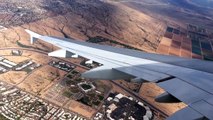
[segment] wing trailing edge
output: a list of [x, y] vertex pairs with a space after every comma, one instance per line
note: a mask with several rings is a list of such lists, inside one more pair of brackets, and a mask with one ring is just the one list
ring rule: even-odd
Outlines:
[[38, 34], [28, 30], [25, 31], [30, 34], [30, 38], [31, 44], [35, 42], [38, 38], [44, 41], [52, 44], [64, 50], [62, 56], [66, 56], [66, 51], [72, 52], [77, 54], [90, 60], [103, 64], [103, 66], [93, 69], [82, 74], [82, 77], [102, 80], [133, 79], [133, 81], [143, 81], [156, 82], [156, 84], [165, 90], [169, 94], [163, 94], [157, 98], [170, 98], [174, 97], [189, 105], [186, 108], [176, 113], [168, 119], [170, 120], [189, 119], [213, 119], [213, 78], [213, 66], [212, 62], [204, 61], [193, 59], [188, 59], [171, 56], [152, 54], [139, 51], [100, 45], [84, 42], [77, 41], [63, 38], [59, 38], [47, 36], [42, 36]]
[[204, 119], [204, 116], [198, 112], [189, 107], [186, 107], [178, 111], [168, 118], [166, 119], [169, 120], [206, 120], [208, 119]]
[[101, 80], [115, 80], [126, 79], [130, 79], [134, 78], [134, 76], [121, 72], [109, 67], [105, 66], [100, 66], [100, 67], [92, 69], [82, 74], [82, 77], [87, 78]]

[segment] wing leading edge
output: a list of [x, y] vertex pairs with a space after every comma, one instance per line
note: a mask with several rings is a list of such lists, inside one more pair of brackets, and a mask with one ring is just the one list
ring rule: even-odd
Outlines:
[[193, 59], [187, 59], [171, 56], [160, 55], [141, 52], [139, 51], [120, 48], [115, 48], [110, 46], [106, 46], [83, 42], [62, 38], [43, 36], [28, 30], [26, 30], [30, 35], [32, 44], [37, 38], [61, 48], [60, 51], [53, 52], [49, 55], [61, 57], [68, 57], [67, 53], [72, 54], [79, 55], [97, 62], [103, 64], [103, 66], [91, 70], [81, 75], [84, 77], [96, 79], [107, 79], [111, 80], [118, 79], [132, 79], [138, 81], [144, 81], [155, 82], [166, 91], [171, 95], [189, 105], [188, 107], [183, 109], [176, 113], [168, 119], [183, 119], [181, 115], [188, 113], [188, 114], [192, 113], [196, 116], [188, 116], [189, 119], [194, 119], [195, 117], [201, 119], [205, 118], [209, 119], [213, 119], [212, 112], [213, 114], [213, 64], [212, 62]]

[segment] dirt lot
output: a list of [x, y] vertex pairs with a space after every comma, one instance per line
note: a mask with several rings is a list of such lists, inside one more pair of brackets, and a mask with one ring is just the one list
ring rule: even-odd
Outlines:
[[38, 69], [28, 76], [22, 83], [18, 85], [19, 87], [28, 91], [29, 92], [36, 94], [41, 94], [39, 93], [43, 90], [50, 84], [60, 76], [66, 74], [63, 72], [61, 72], [55, 68], [52, 67], [47, 65], [48, 66], [44, 66]]
[[67, 103], [66, 107], [67, 105], [67, 108], [84, 116], [88, 118], [91, 118], [93, 114], [94, 115], [96, 112], [96, 110], [92, 109], [92, 108], [82, 104], [73, 100], [71, 100]]
[[31, 58], [24, 56], [4, 56], [4, 58], [8, 59], [8, 60], [13, 62], [17, 64], [23, 62], [27, 60], [30, 60]]
[[[36, 19], [31, 16], [27, 16], [19, 17], [20, 14], [14, 13], [17, 19], [12, 18], [10, 21], [5, 16], [4, 19], [10, 22], [14, 20], [18, 20], [19, 25], [14, 25], [15, 22], [9, 24], [7, 30], [0, 31], [0, 48], [10, 47], [35, 48], [46, 51], [51, 51], [56, 48], [51, 45], [38, 41], [35, 45], [30, 45], [29, 40], [29, 35], [24, 30], [26, 28], [44, 35], [53, 35], [59, 37], [73, 38], [79, 40], [86, 40], [93, 37], [99, 36], [120, 42], [121, 43], [127, 44], [136, 48], [150, 52], [155, 52], [160, 42], [163, 44], [159, 48], [160, 53], [180, 55], [181, 51], [178, 49], [168, 49], [171, 43], [169, 39], [161, 41], [160, 40], [165, 31], [166, 25], [165, 21], [151, 17], [141, 12], [133, 7], [129, 7], [124, 4], [121, 4], [112, 2], [108, 3], [91, 0], [87, 0], [79, 2], [66, 0], [62, 1], [61, 3], [55, 4], [57, 1], [47, 1], [47, 4], [43, 4], [40, 0], [37, 1], [33, 0], [35, 4], [31, 4], [29, 3], [25, 5], [24, 9], [17, 10], [18, 9], [13, 7], [9, 8], [5, 8], [5, 10], [9, 10], [13, 8], [17, 11], [26, 11], [31, 10], [28, 8], [35, 8], [30, 12], [37, 17]], [[34, 94], [44, 94], [50, 86], [52, 86], [59, 76], [63, 76], [65, 73], [57, 70], [54, 68], [46, 65], [50, 60], [50, 58], [42, 54], [29, 51], [25, 51], [23, 54], [24, 58], [14, 60], [14, 62], [19, 62], [27, 58], [31, 58], [36, 62], [45, 66], [36, 70], [25, 79], [19, 86], [20, 87]], [[139, 94], [146, 100], [170, 115], [179, 109], [185, 106], [183, 103], [177, 104], [169, 104], [155, 103], [154, 98], [164, 91], [155, 85], [150, 83], [151, 84], [144, 84], [141, 88]], [[8, 72], [0, 76], [0, 79], [4, 80], [7, 82], [14, 84], [21, 82], [23, 78], [27, 75], [26, 72]], [[89, 118], [96, 112], [92, 109], [74, 101], [70, 101], [67, 105], [68, 108], [79, 113], [84, 113]], [[113, 90], [128, 95], [127, 93], [117, 86], [113, 86]], [[10, 51], [0, 51], [0, 55], [10, 55]], [[172, 39], [173, 35], [168, 33], [165, 36]], [[9, 59], [16, 59], [12, 57], [6, 57]], [[183, 56], [187, 56], [187, 53], [183, 53]], [[0, 0], [3, 4], [6, 1]], [[39, 5], [42, 7], [39, 8], [35, 5]], [[19, 3], [19, 4], [14, 6], [24, 5]], [[109, 82], [107, 81], [103, 83], [109, 84]], [[10, 0], [16, 3], [18, 1]], [[85, 70], [79, 69], [80, 72]], [[62, 101], [60, 105], [64, 105]], [[52, 6], [54, 5], [60, 5], [58, 6]], [[28, 18], [27, 20], [22, 18]], [[75, 62], [78, 63], [77, 59]], [[176, 39], [178, 39], [176, 35]]]
[[3, 56], [10, 56], [11, 54], [11, 50], [0, 50], [0, 55]]
[[[82, 2], [72, 1], [60, 1], [57, 7], [57, 1], [47, 1], [45, 5], [42, 1], [39, 0], [36, 2], [33, 0], [34, 4], [25, 5], [22, 1], [18, 2], [12, 0], [7, 4], [12, 4], [11, 7], [8, 5], [9, 8], [5, 8], [5, 10], [11, 10], [15, 15], [19, 16], [16, 18], [19, 24], [15, 27], [12, 27], [14, 23], [10, 23], [10, 27], [6, 30], [0, 33], [0, 40], [1, 44], [0, 47], [10, 47], [17, 46], [17, 40], [24, 45], [29, 45], [29, 37], [24, 31], [24, 29], [29, 29], [44, 35], [55, 35], [53, 36], [72, 38], [80, 40], [86, 40], [93, 37], [100, 36], [120, 42], [141, 49], [148, 51], [155, 51], [159, 42], [159, 36], [162, 36], [165, 28], [165, 23], [164, 23], [145, 14], [129, 7], [125, 5], [112, 2], [83, 1]], [[36, 16], [28, 16], [22, 17], [15, 13], [13, 9], [18, 10], [24, 14], [28, 11], [32, 12]], [[23, 18], [28, 18], [32, 20], [32, 21], [24, 23]], [[15, 8], [12, 6], [17, 6], [16, 4], [26, 7], [20, 8]], [[46, 50], [51, 50], [47, 48], [40, 44], [36, 47], [42, 46]], [[57, 11], [54, 11], [59, 8], [64, 8]], [[39, 7], [40, 6], [45, 6], [45, 8]], [[42, 12], [44, 13], [38, 13], [38, 11]], [[5, 20], [5, 24], [8, 22]], [[96, 12], [96, 14], [93, 13]]]
[[19, 72], [15, 71], [10, 71], [6, 73], [0, 75], [0, 78], [1, 80], [11, 84], [15, 84], [14, 85], [21, 82], [23, 79], [23, 78], [27, 76], [27, 73], [22, 71], [17, 71]]

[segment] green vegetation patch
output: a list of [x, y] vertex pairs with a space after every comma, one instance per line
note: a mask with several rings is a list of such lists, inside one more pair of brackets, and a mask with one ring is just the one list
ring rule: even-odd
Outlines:
[[82, 80], [82, 78], [76, 78], [75, 80], [79, 82], [83, 81]]
[[32, 69], [29, 68], [25, 68], [24, 71], [28, 73], [27, 74], [33, 71], [32, 70]]
[[84, 104], [90, 106], [92, 106], [90, 104], [90, 100], [88, 96], [85, 96], [79, 100], [77, 100]]
[[66, 97], [71, 98], [72, 96], [74, 94], [69, 91], [66, 91], [62, 94]]
[[68, 89], [71, 91], [69, 92], [76, 93], [80, 92], [80, 90], [76, 87], [72, 87]]
[[4, 106], [3, 102], [1, 105], [0, 103], [0, 106]]
[[136, 48], [135, 48], [131, 46], [118, 42], [117, 41], [108, 39], [100, 36], [95, 36], [97, 37], [92, 37], [87, 40], [87, 42], [96, 43], [106, 42], [110, 42], [112, 44], [120, 45], [126, 48], [136, 50], [141, 50]]
[[102, 94], [109, 93], [107, 92], [111, 90], [111, 85], [107, 85], [101, 82], [101, 81], [97, 81], [93, 83], [96, 87], [97, 91], [101, 92]]
[[99, 106], [101, 102], [99, 101], [93, 101], [92, 104], [96, 105], [94, 106]]
[[104, 96], [100, 95], [98, 95], [99, 100], [103, 100], [104, 98]]
[[167, 32], [173, 32], [173, 28], [169, 27], [167, 27]]
[[87, 84], [81, 84], [81, 86], [84, 90], [88, 90], [92, 88], [92, 86]]
[[197, 47], [192, 46], [192, 53], [196, 54], [201, 55], [201, 49]]
[[67, 77], [71, 79], [73, 78], [73, 75], [69, 74]]
[[0, 115], [0, 120], [10, 120], [8, 119], [1, 114]]
[[24, 48], [31, 48], [31, 46], [28, 46], [23, 44], [18, 41], [16, 41], [17, 45]]
[[79, 74], [79, 72], [74, 70], [71, 72], [71, 73], [75, 75], [75, 74]]
[[93, 91], [92, 93], [88, 93], [88, 96], [92, 98], [95, 98], [96, 96], [96, 95]]
[[70, 86], [68, 85], [74, 85], [76, 83], [74, 81], [70, 80], [66, 80], [66, 85]]

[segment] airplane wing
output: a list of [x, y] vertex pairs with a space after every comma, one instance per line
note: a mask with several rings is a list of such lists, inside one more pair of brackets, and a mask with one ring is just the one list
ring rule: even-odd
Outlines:
[[151, 82], [155, 82], [159, 86], [165, 90], [169, 94], [164, 94], [156, 98], [157, 100], [161, 97], [170, 96], [174, 97], [188, 105], [187, 107], [175, 113], [175, 114], [168, 118], [170, 120], [180, 120], [187, 118], [187, 120], [194, 119], [213, 119], [213, 62], [194, 59], [188, 59], [172, 56], [160, 55], [156, 54], [152, 54], [139, 51], [126, 49], [122, 48], [115, 48], [110, 46], [106, 46], [83, 42], [62, 38], [53, 37], [47, 36], [43, 36], [28, 30], [25, 31], [30, 34], [31, 38], [31, 43], [39, 39], [52, 44], [62, 49], [53, 52], [48, 54], [51, 56], [60, 57], [70, 57], [74, 55], [81, 56], [99, 63], [103, 64], [103, 66], [96, 68], [82, 74], [83, 77], [95, 79], [104, 79], [108, 80], [123, 79], [131, 79], [131, 81], [140, 82], [144, 81]]

